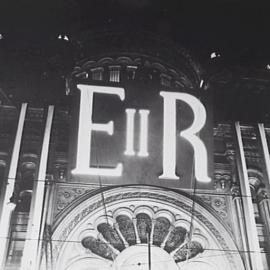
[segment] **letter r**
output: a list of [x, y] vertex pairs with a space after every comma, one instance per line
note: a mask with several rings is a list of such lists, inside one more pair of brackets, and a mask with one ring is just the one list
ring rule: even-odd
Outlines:
[[208, 182], [212, 180], [208, 176], [207, 155], [207, 151], [205, 146], [201, 139], [196, 134], [202, 129], [205, 124], [206, 120], [206, 112], [205, 108], [199, 99], [189, 94], [185, 93], [161, 91], [160, 94], [164, 100], [164, 115], [163, 119], [164, 123], [163, 132], [163, 174], [159, 176], [159, 178], [172, 179], [180, 179], [176, 174], [176, 104], [176, 100], [181, 100], [188, 104], [191, 108], [193, 112], [194, 116], [193, 122], [189, 128], [180, 132], [180, 136], [187, 140], [193, 148], [194, 152], [194, 159], [195, 165], [194, 170], [196, 179], [200, 182]]

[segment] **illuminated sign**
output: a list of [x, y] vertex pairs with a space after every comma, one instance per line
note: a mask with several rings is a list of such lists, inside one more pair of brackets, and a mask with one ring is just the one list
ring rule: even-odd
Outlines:
[[[148, 150], [148, 146], [147, 142], [148, 138], [148, 120], [149, 110], [139, 110], [140, 118], [140, 124], [141, 122], [140, 129], [140, 151], [138, 152], [138, 156], [146, 157], [149, 155]], [[135, 156], [134, 145], [134, 124], [134, 118], [136, 111], [135, 109], [126, 109], [127, 118], [126, 133], [126, 148], [125, 155]]]
[[175, 173], [176, 161], [176, 120], [176, 100], [181, 100], [188, 104], [191, 108], [193, 112], [194, 116], [193, 122], [189, 128], [180, 132], [180, 136], [184, 138], [192, 145], [194, 152], [195, 168], [194, 170], [196, 179], [201, 182], [207, 182], [211, 181], [207, 174], [207, 151], [205, 146], [201, 139], [195, 134], [198, 134], [205, 124], [206, 120], [206, 111], [202, 103], [195, 97], [191, 95], [186, 93], [170, 92], [166, 92], [162, 91], [160, 94], [164, 100], [164, 118], [163, 145], [163, 173], [159, 178], [174, 179], [180, 179]]
[[[157, 177], [157, 179], [166, 179], [179, 180], [176, 170], [177, 164], [177, 141], [180, 137], [187, 142], [193, 150], [194, 170], [194, 175], [198, 182], [206, 183], [212, 181], [208, 174], [208, 156], [207, 149], [204, 142], [199, 136], [200, 132], [204, 127], [207, 119], [207, 115], [205, 107], [199, 99], [192, 94], [168, 91], [161, 91], [159, 96], [152, 98], [163, 98], [163, 129], [162, 172]], [[93, 118], [95, 99], [99, 96], [116, 96], [120, 102], [124, 102], [126, 95], [124, 88], [116, 87], [86, 85], [78, 84], [80, 95], [79, 120], [77, 142], [76, 165], [74, 170], [72, 170], [72, 175], [81, 175], [115, 177], [123, 177], [124, 163], [111, 160], [115, 162], [113, 167], [109, 167], [101, 163], [94, 165], [92, 163], [92, 150], [94, 143], [91, 137], [95, 134], [105, 133], [110, 136], [114, 135], [114, 120], [108, 119], [106, 123], [95, 122]], [[150, 158], [151, 155], [149, 147], [149, 117], [152, 113], [151, 110], [145, 109], [125, 108], [126, 125], [125, 134], [125, 151], [122, 152], [126, 157]], [[185, 103], [189, 108], [194, 116], [188, 127], [178, 133], [177, 130], [178, 119], [182, 116], [177, 114], [177, 105], [179, 101]], [[139, 134], [136, 133], [135, 122], [139, 122]], [[135, 149], [135, 136], [138, 142], [138, 149]], [[112, 142], [111, 148], [115, 147]], [[102, 151], [100, 146], [98, 151]], [[157, 137], [157, 134], [152, 135]], [[102, 109], [100, 113], [102, 116]]]
[[123, 101], [125, 97], [125, 93], [123, 88], [95, 86], [77, 85], [81, 92], [80, 105], [80, 109], [79, 124], [78, 135], [77, 158], [76, 167], [73, 171], [74, 174], [98, 175], [107, 176], [121, 176], [123, 167], [120, 162], [114, 169], [108, 168], [95, 168], [88, 165], [91, 164], [91, 143], [92, 131], [100, 131], [108, 133], [109, 135], [113, 135], [114, 125], [113, 120], [105, 124], [93, 123], [92, 119], [93, 109], [93, 99], [94, 93], [100, 93], [104, 94], [117, 95]]

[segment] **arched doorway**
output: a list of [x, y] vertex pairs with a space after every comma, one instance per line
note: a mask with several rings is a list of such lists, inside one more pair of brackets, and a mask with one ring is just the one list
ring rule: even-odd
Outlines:
[[[188, 270], [197, 268], [205, 270], [220, 269], [218, 270], [245, 269], [236, 246], [230, 234], [215, 215], [198, 203], [192, 208], [193, 203], [191, 198], [186, 194], [162, 188], [146, 186], [125, 186], [106, 189], [101, 193], [87, 194], [77, 200], [55, 225], [52, 239], [54, 268], [58, 270], [88, 270], [105, 269], [118, 270], [133, 269], [144, 270], [149, 269], [149, 250], [152, 269]], [[192, 226], [191, 225], [191, 215], [193, 211]]]

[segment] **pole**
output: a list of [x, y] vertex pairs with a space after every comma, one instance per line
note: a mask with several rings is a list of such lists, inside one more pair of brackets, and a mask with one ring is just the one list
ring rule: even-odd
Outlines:
[[27, 231], [27, 235], [24, 248], [21, 266], [21, 270], [38, 270], [36, 263], [40, 260], [37, 257], [40, 243], [41, 233], [44, 230], [41, 228], [42, 214], [44, 200], [45, 184], [46, 172], [48, 156], [50, 136], [51, 132], [52, 123], [54, 110], [54, 106], [49, 106], [44, 135], [43, 143], [41, 153], [40, 163], [38, 175], [38, 179], [34, 183], [32, 198], [31, 202], [30, 215]]
[[249, 183], [246, 163], [245, 159], [245, 155], [243, 146], [240, 123], [236, 121], [235, 125], [236, 135], [238, 144], [237, 151], [237, 158], [240, 182], [240, 187], [241, 189], [243, 206], [246, 229], [248, 233], [248, 238], [247, 236], [249, 250], [248, 250], [252, 267], [252, 270], [260, 270], [264, 269], [263, 266], [262, 257], [260, 251], [259, 241], [258, 237], [256, 224], [255, 220], [254, 211]]
[[266, 170], [268, 183], [268, 184], [270, 188], [270, 161], [269, 150], [266, 136], [265, 131], [264, 125], [265, 124], [262, 123], [258, 124], [259, 132], [262, 145], [263, 155], [264, 157]]
[[21, 108], [14, 145], [12, 154], [10, 164], [7, 182], [6, 186], [2, 186], [5, 189], [1, 205], [0, 226], [0, 269], [4, 269], [4, 265], [6, 260], [7, 251], [7, 247], [9, 242], [10, 221], [12, 213], [15, 208], [16, 204], [10, 201], [14, 191], [15, 182], [18, 164], [20, 148], [22, 139], [23, 130], [26, 112], [27, 108], [27, 104], [23, 102]]

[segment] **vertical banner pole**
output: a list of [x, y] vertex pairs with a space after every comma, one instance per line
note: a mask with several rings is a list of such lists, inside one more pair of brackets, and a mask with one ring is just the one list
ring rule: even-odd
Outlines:
[[263, 123], [259, 123], [258, 125], [260, 137], [261, 140], [263, 153], [265, 162], [266, 170], [269, 185], [270, 187], [270, 161], [269, 150], [265, 132], [264, 125]]
[[2, 187], [6, 190], [4, 191], [0, 212], [1, 210], [0, 219], [0, 269], [4, 269], [4, 266], [6, 258], [7, 248], [9, 241], [10, 220], [13, 211], [16, 205], [12, 202], [9, 201], [12, 196], [14, 191], [16, 174], [17, 170], [20, 150], [21, 143], [25, 118], [27, 107], [27, 103], [23, 103], [21, 108], [14, 145], [10, 163], [9, 171], [6, 186]]
[[[266, 237], [266, 239], [270, 239], [270, 199], [269, 195], [270, 189], [270, 160], [269, 149], [266, 136], [265, 128], [263, 123], [259, 123], [258, 126], [261, 141], [263, 154], [265, 163], [266, 172], [266, 176], [268, 184], [268, 191], [267, 193], [266, 191], [264, 196], [258, 196], [262, 198], [260, 198], [259, 205], [260, 209], [260, 213], [262, 217], [264, 225]], [[270, 241], [268, 241], [268, 249], [270, 249]], [[264, 193], [263, 191], [262, 194]]]
[[257, 231], [251, 194], [248, 178], [247, 167], [245, 159], [243, 144], [241, 133], [240, 123], [236, 121], [235, 125], [238, 147], [239, 156], [240, 160], [239, 164], [240, 168], [239, 167], [240, 189], [241, 189], [243, 206], [245, 222], [248, 236], [248, 242], [249, 250], [247, 251], [250, 255], [250, 259], [252, 267], [252, 270], [260, 270], [264, 269], [263, 266], [262, 257], [260, 251], [259, 241]]
[[52, 123], [54, 110], [54, 106], [49, 106], [44, 135], [39, 168], [38, 177], [37, 181], [34, 182], [33, 194], [32, 195], [30, 215], [27, 231], [27, 235], [24, 248], [21, 266], [21, 270], [38, 270], [36, 263], [40, 260], [37, 258], [39, 246], [42, 242], [40, 232], [44, 230], [41, 229], [41, 223], [44, 197], [46, 172], [48, 156], [50, 136], [51, 132]]

